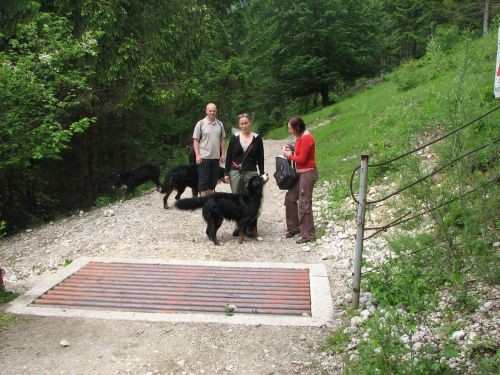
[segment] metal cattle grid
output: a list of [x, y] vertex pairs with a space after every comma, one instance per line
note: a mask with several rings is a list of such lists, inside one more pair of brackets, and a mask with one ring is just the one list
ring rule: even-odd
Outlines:
[[90, 262], [76, 272], [35, 299], [31, 305], [37, 305], [84, 309], [99, 309], [138, 312], [211, 312], [289, 315], [294, 316], [311, 315], [311, 302], [309, 269], [248, 268], [236, 267], [125, 263], [115, 262], [110, 263]]

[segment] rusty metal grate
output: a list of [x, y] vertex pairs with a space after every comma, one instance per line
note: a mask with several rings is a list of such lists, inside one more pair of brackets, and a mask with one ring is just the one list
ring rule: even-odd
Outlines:
[[90, 262], [73, 274], [34, 300], [31, 305], [39, 305], [72, 308], [116, 310], [120, 311], [139, 312], [228, 312], [227, 304], [237, 306], [235, 313], [245, 313], [295, 315], [311, 314], [311, 303], [309, 269], [254, 268], [157, 264], [111, 263]]

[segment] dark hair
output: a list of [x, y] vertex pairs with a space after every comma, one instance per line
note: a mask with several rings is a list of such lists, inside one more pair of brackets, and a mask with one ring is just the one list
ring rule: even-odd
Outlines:
[[306, 126], [304, 122], [301, 118], [297, 116], [293, 116], [288, 122], [289, 125], [290, 123], [290, 126], [295, 132], [296, 133], [300, 135], [301, 134], [305, 131], [305, 128]]

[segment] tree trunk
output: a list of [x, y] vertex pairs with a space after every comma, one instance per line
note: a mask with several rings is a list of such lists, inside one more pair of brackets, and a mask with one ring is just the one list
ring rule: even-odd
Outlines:
[[317, 93], [313, 93], [313, 108], [317, 108], [318, 106], [318, 97]]
[[486, 35], [489, 31], [489, 23], [490, 14], [491, 0], [485, 0], [484, 12], [483, 23], [483, 35]]
[[79, 178], [82, 194], [83, 202], [85, 206], [89, 206], [93, 201], [93, 193], [91, 173], [89, 168], [90, 164], [90, 155], [91, 153], [89, 145], [90, 141], [88, 131], [83, 134], [78, 136], [77, 141], [78, 162], [79, 166]]
[[322, 105], [325, 106], [329, 105], [330, 104], [329, 93], [328, 87], [321, 88], [321, 89]]

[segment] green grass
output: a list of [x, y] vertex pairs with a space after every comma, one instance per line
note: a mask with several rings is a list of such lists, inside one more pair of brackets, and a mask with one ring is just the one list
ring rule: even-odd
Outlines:
[[[440, 124], [446, 129], [452, 129], [498, 104], [493, 97], [493, 80], [496, 51], [495, 35], [492, 34], [473, 43], [464, 42], [449, 56], [431, 56], [418, 63], [408, 63], [419, 72], [406, 72], [404, 67], [385, 77], [382, 83], [369, 88], [359, 94], [317, 111], [302, 116], [307, 124], [314, 128], [315, 124], [329, 120], [329, 124], [312, 130], [317, 144], [317, 160], [321, 179], [336, 179], [347, 181], [350, 173], [359, 163], [361, 153], [370, 152], [372, 162], [379, 162], [412, 148], [415, 144], [415, 137], [424, 130], [433, 131]], [[407, 91], [398, 90], [398, 81], [402, 75], [411, 73], [424, 82]], [[265, 138], [284, 139], [287, 135], [286, 123], [266, 134]], [[499, 110], [496, 114], [484, 121], [488, 124], [499, 124], [500, 118]], [[464, 68], [465, 61], [468, 65]]]
[[9, 314], [7, 314], [0, 312], [0, 332], [1, 332], [5, 329], [6, 325], [12, 322], [14, 322], [18, 319], [13, 315]]
[[19, 296], [19, 294], [17, 293], [6, 291], [1, 291], [0, 294], [0, 304], [4, 304], [9, 302], [13, 300]]
[[[19, 296], [19, 294], [17, 293], [6, 291], [1, 291], [0, 294], [0, 305], [2, 305], [9, 302], [13, 300]], [[0, 333], [4, 330], [6, 325], [10, 322], [16, 321], [16, 319], [13, 315], [9, 314], [6, 314], [0, 311]]]

